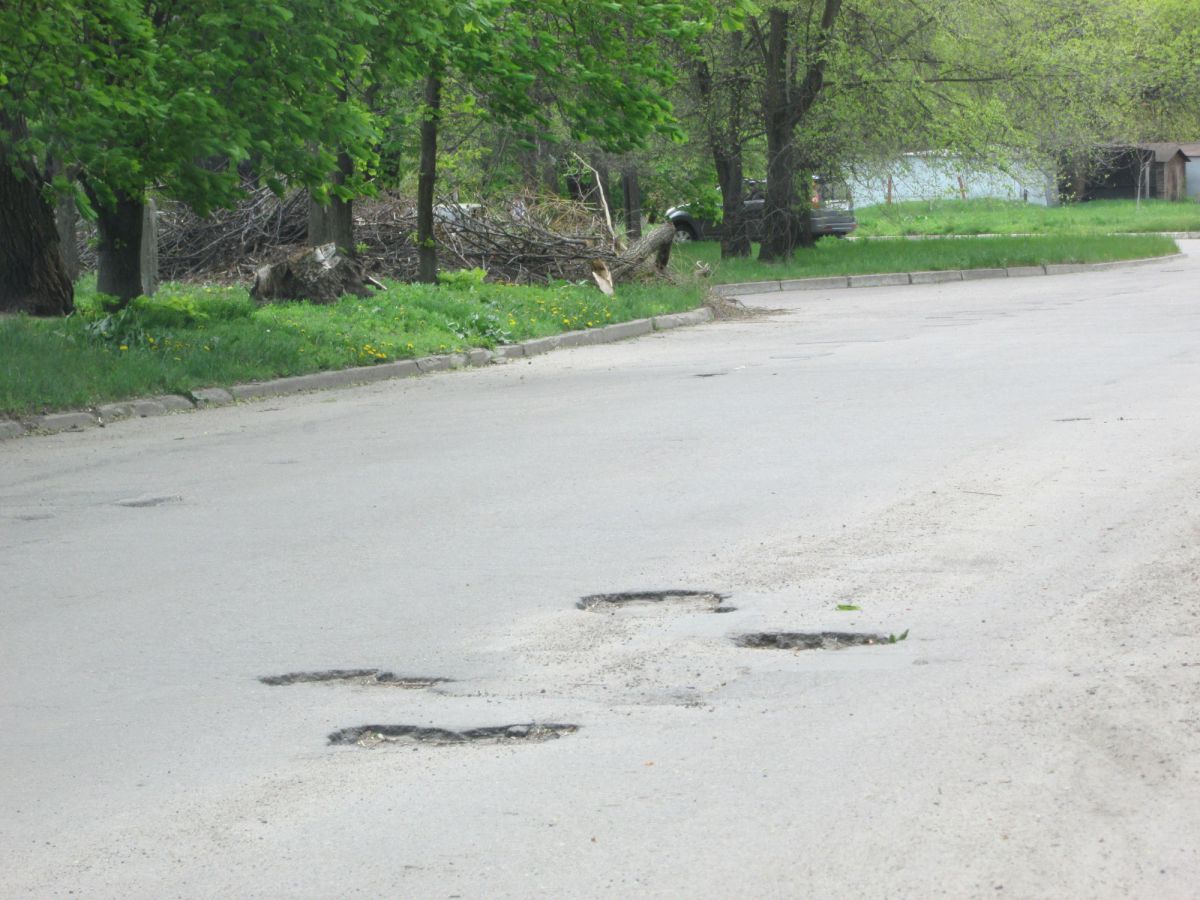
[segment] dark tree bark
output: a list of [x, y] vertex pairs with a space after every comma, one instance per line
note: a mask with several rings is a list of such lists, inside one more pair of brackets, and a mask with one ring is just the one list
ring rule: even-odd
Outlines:
[[743, 213], [744, 179], [741, 152], [726, 154], [714, 147], [713, 152], [719, 187], [722, 195], [723, 225], [721, 235], [721, 255], [723, 259], [747, 257], [751, 254], [751, 243]]
[[424, 99], [425, 107], [420, 130], [421, 150], [419, 171], [417, 212], [418, 282], [433, 284], [437, 283], [437, 246], [434, 231], [433, 204], [436, 181], [437, 143], [441, 101], [441, 68], [435, 65], [426, 78]]
[[795, 204], [793, 147], [794, 124], [791, 104], [788, 66], [790, 51], [790, 12], [784, 9], [772, 7], [768, 14], [764, 95], [764, 123], [767, 141], [767, 187], [763, 226], [763, 237], [758, 258], [763, 262], [784, 261], [790, 257], [796, 244], [798, 230], [794, 212]]
[[636, 166], [628, 165], [622, 169], [621, 179], [622, 187], [623, 207], [626, 236], [636, 240], [642, 236], [641, 223], [641, 192]]
[[107, 204], [98, 202], [92, 192], [93, 203], [97, 213], [98, 249], [97, 274], [97, 291], [117, 298], [120, 307], [124, 307], [133, 299], [143, 293], [142, 266], [142, 243], [145, 212], [143, 198], [118, 192], [114, 202]]
[[796, 129], [817, 101], [823, 89], [826, 58], [830, 37], [843, 0], [824, 0], [820, 22], [810, 45], [805, 48], [807, 61], [801, 76], [790, 34], [791, 18], [788, 10], [775, 7], [768, 11], [768, 35], [759, 37], [764, 49], [765, 74], [763, 112], [767, 141], [768, 181], [764, 217], [764, 234], [758, 259], [769, 262], [787, 260], [797, 246], [811, 242], [808, 173], [801, 187], [803, 202], [797, 203], [798, 160], [794, 142]]
[[[13, 165], [0, 154], [0, 311], [25, 313], [37, 316], [63, 316], [73, 311], [73, 286], [64, 265], [53, 211], [40, 192], [43, 181], [32, 162], [23, 161]], [[0, 129], [15, 137], [23, 136], [25, 126], [0, 117]]]
[[693, 69], [693, 81], [704, 111], [709, 151], [712, 157], [722, 198], [721, 255], [723, 259], [747, 257], [751, 254], [751, 242], [743, 212], [744, 187], [742, 114], [744, 107], [744, 95], [748, 82], [745, 74], [744, 47], [742, 34], [730, 32], [724, 51], [721, 82], [717, 83], [707, 62], [702, 59], [696, 62]]
[[[327, 204], [323, 205], [310, 198], [308, 228], [308, 243], [314, 247], [333, 242], [344, 255], [355, 256], [355, 245], [353, 215], [353, 200], [332, 196]], [[347, 153], [338, 154], [338, 165], [332, 179], [335, 185], [343, 185], [353, 173], [353, 161]]]

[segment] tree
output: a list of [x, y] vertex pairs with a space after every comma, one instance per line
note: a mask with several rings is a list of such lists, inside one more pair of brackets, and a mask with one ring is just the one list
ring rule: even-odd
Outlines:
[[[4, 227], [0, 229], [0, 309], [21, 310], [41, 315], [61, 315], [72, 311], [74, 293], [58, 247], [50, 200], [54, 188], [67, 189], [66, 179], [51, 177], [49, 158], [68, 154], [61, 138], [105, 116], [120, 94], [111, 85], [124, 63], [116, 47], [137, 45], [144, 36], [143, 21], [129, 0], [41, 3], [17, 0], [0, 6], [0, 140], [0, 207]], [[49, 123], [70, 123], [59, 135]]]
[[76, 171], [99, 231], [99, 290], [125, 303], [141, 292], [140, 255], [143, 208], [149, 189], [188, 203], [201, 212], [230, 203], [241, 194], [240, 164], [246, 164], [281, 189], [283, 177], [301, 183], [321, 183], [337, 161], [332, 145], [355, 161], [370, 160], [374, 141], [370, 117], [355, 103], [334, 103], [325, 87], [343, 81], [346, 60], [355, 61], [360, 36], [373, 22], [358, 0], [291, 0], [285, 4], [245, 4], [231, 0], [167, 0], [145, 4], [122, 0], [97, 0], [85, 3], [19, 3], [4, 7], [4, 32], [22, 35], [31, 64], [24, 64], [19, 54], [4, 58], [8, 87], [0, 101], [9, 115], [3, 140], [10, 157], [55, 158]]
[[[45, 180], [31, 160], [0, 158], [0, 311], [19, 312], [42, 316], [66, 315], [73, 309], [73, 288], [60, 249], [53, 211], [43, 195]], [[24, 140], [24, 123], [0, 112], [0, 131], [16, 144]]]
[[[713, 30], [699, 43], [672, 48], [684, 62], [689, 75], [685, 97], [686, 117], [703, 137], [706, 150], [715, 169], [721, 200], [721, 254], [723, 258], [750, 256], [750, 240], [742, 215], [746, 147], [761, 131], [761, 120], [754, 113], [754, 96], [759, 75], [748, 36], [742, 27], [727, 27]], [[727, 4], [724, 9], [742, 11], [740, 6]]]
[[478, 3], [455, 5], [450, 11], [460, 17], [461, 26], [443, 28], [426, 49], [429, 66], [422, 124], [421, 180], [418, 189], [418, 237], [422, 280], [436, 279], [436, 239], [432, 228], [437, 129], [442, 84], [456, 74], [478, 98], [481, 114], [511, 124], [520, 123], [525, 132], [544, 133], [551, 122], [549, 112], [540, 105], [543, 98], [550, 97], [555, 114], [572, 140], [592, 143], [605, 152], [622, 153], [638, 148], [651, 132], [680, 134], [664, 89], [675, 79], [674, 69], [658, 50], [663, 36], [685, 40], [712, 27], [714, 6], [676, 2], [645, 4], [637, 0], [613, 0], [604, 4], [580, 4], [564, 0], [521, 0], [511, 3]]

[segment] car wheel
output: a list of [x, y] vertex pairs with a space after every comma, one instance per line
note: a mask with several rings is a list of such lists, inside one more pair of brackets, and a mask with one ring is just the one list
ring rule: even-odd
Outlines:
[[676, 229], [674, 239], [675, 243], [681, 243], [690, 242], [696, 240], [696, 235], [690, 226], [686, 225], [676, 225]]

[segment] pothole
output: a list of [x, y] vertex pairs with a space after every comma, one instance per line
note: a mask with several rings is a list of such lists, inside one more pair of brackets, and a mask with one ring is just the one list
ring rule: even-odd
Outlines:
[[398, 676], [393, 673], [372, 669], [336, 669], [321, 671], [297, 672], [273, 676], [263, 676], [258, 679], [265, 685], [277, 686], [306, 683], [334, 682], [367, 685], [382, 685], [410, 689], [425, 689], [439, 683], [445, 683], [450, 679], [434, 677], [414, 677]]
[[662, 604], [672, 606], [679, 606], [711, 612], [724, 613], [735, 611], [735, 607], [723, 605], [726, 595], [710, 591], [684, 590], [657, 590], [596, 594], [583, 597], [576, 604], [577, 608], [588, 611], [598, 611], [613, 610], [631, 607], [648, 607]]
[[743, 647], [759, 649], [811, 650], [839, 650], [854, 646], [883, 645], [896, 643], [907, 638], [907, 631], [898, 636], [867, 633], [825, 631], [810, 633], [782, 632], [766, 632], [741, 635], [734, 639], [736, 644]]
[[450, 745], [474, 743], [479, 744], [499, 744], [521, 742], [546, 742], [577, 731], [579, 726], [572, 724], [546, 723], [524, 723], [479, 728], [462, 731], [406, 725], [369, 725], [343, 729], [329, 734], [329, 743], [335, 745], [356, 745], [368, 747], [384, 743]]
[[138, 497], [129, 498], [116, 501], [116, 505], [129, 508], [147, 508], [179, 503], [183, 501], [182, 497], [178, 495], [171, 495], [157, 496], [146, 495]]

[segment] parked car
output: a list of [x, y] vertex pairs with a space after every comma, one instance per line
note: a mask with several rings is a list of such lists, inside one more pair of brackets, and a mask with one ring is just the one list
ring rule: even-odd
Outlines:
[[[849, 190], [845, 184], [832, 179], [814, 178], [811, 215], [812, 229], [815, 237], [829, 236], [844, 237], [858, 227]], [[686, 204], [667, 210], [666, 217], [676, 227], [676, 241], [717, 240], [723, 236], [723, 225], [691, 215]], [[765, 205], [766, 182], [757, 180], [746, 180], [742, 208], [742, 223], [751, 241], [760, 241], [763, 234], [763, 213]]]

